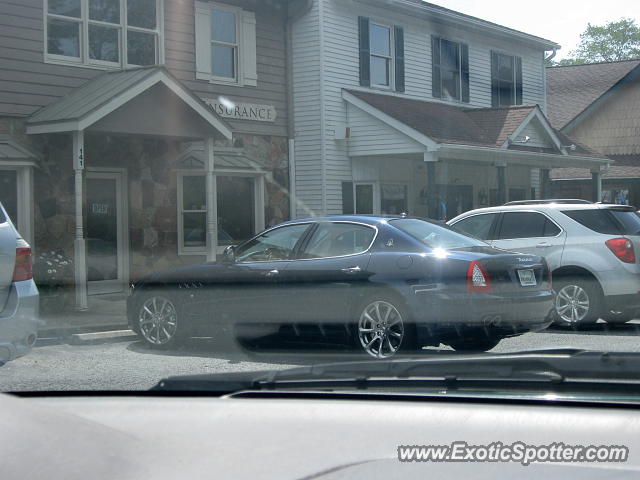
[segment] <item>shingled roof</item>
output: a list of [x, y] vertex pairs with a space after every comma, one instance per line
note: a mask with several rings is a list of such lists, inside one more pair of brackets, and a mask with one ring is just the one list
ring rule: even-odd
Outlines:
[[547, 67], [546, 71], [547, 79], [547, 114], [552, 125], [557, 129], [562, 129], [599, 98], [613, 87], [640, 64], [640, 60], [588, 64], [580, 65]]
[[[522, 105], [494, 108], [468, 108], [395, 96], [352, 90], [345, 91], [438, 143], [500, 148], [527, 118], [533, 110], [538, 109], [538, 105]], [[560, 132], [554, 131], [563, 145], [576, 144], [576, 150], [568, 151], [569, 155], [602, 158], [600, 154], [578, 144]], [[507, 147], [512, 150], [526, 150], [544, 153], [559, 153], [556, 149], [532, 147], [514, 144]]]

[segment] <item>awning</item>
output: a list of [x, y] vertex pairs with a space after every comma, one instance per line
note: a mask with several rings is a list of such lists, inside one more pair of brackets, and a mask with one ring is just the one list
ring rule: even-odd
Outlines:
[[39, 155], [28, 147], [20, 143], [18, 140], [11, 136], [7, 135], [0, 135], [0, 166], [4, 164], [9, 164], [13, 166], [34, 166]]
[[392, 154], [393, 150], [385, 149], [384, 143], [395, 142], [394, 150], [408, 155], [425, 154], [436, 154], [439, 159], [448, 158], [484, 162], [522, 164], [543, 168], [563, 167], [596, 168], [610, 163], [609, 159], [575, 142], [552, 127], [538, 105], [523, 105], [495, 108], [477, 108], [461, 107], [439, 102], [418, 100], [392, 95], [376, 94], [354, 90], [343, 90], [343, 96], [349, 110], [349, 130], [348, 145], [350, 156], [373, 156], [383, 154]]
[[[223, 170], [259, 173], [266, 173], [259, 163], [252, 159], [243, 148], [225, 147], [214, 147], [214, 171]], [[179, 168], [200, 170], [205, 168], [205, 155], [203, 143], [198, 142], [187, 146], [178, 159]]]
[[170, 136], [185, 138], [201, 138], [207, 135], [231, 139], [232, 133], [230, 127], [197, 96], [184, 86], [161, 65], [109, 72], [100, 75], [69, 94], [33, 114], [27, 122], [27, 134], [35, 134], [94, 130], [113, 133]]

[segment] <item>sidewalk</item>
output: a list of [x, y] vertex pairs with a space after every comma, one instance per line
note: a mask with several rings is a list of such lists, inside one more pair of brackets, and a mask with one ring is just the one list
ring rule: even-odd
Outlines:
[[38, 331], [39, 338], [65, 337], [79, 333], [127, 329], [125, 296], [121, 294], [116, 295], [94, 295], [89, 297], [89, 309], [85, 311], [71, 311], [53, 314], [42, 314], [41, 319], [43, 324]]

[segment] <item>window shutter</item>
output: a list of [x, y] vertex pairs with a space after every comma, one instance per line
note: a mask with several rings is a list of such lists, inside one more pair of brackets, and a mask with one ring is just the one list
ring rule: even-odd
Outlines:
[[360, 86], [370, 86], [370, 50], [369, 27], [369, 18], [360, 16], [362, 17], [358, 17], [359, 51], [359, 59], [360, 81]]
[[499, 107], [499, 92], [498, 69], [498, 53], [491, 51], [491, 91], [492, 107]]
[[431, 36], [432, 68], [432, 96], [436, 98], [442, 98], [441, 83], [440, 58], [440, 38], [436, 36]]
[[405, 68], [404, 45], [404, 35], [403, 28], [395, 25], [394, 30], [395, 52], [395, 90], [399, 92], [405, 92]]
[[211, 76], [211, 59], [210, 26], [210, 10], [207, 3], [197, 1], [195, 4], [195, 46], [196, 68], [196, 79], [202, 79], [209, 80]]
[[257, 74], [256, 38], [256, 24], [255, 13], [242, 10], [242, 23], [240, 43], [242, 68], [241, 72], [243, 84], [249, 86], [257, 86]]
[[520, 106], [523, 102], [523, 91], [522, 68], [522, 61], [521, 57], [514, 57], [515, 79], [515, 104]]
[[461, 98], [463, 102], [469, 103], [470, 99], [469, 88], [469, 49], [467, 44], [461, 44]]
[[342, 214], [354, 214], [354, 201], [353, 182], [347, 181], [342, 181]]

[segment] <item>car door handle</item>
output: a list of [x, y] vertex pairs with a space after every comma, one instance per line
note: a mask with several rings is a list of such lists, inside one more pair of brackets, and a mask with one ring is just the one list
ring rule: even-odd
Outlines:
[[355, 274], [360, 272], [361, 270], [361, 268], [359, 266], [356, 266], [352, 267], [342, 268], [341, 271], [347, 274]]
[[541, 242], [536, 245], [537, 248], [548, 248], [552, 246], [553, 245], [547, 242]]
[[264, 273], [264, 276], [269, 277], [274, 277], [278, 275], [279, 275], [279, 271], [276, 269], [274, 269]]

